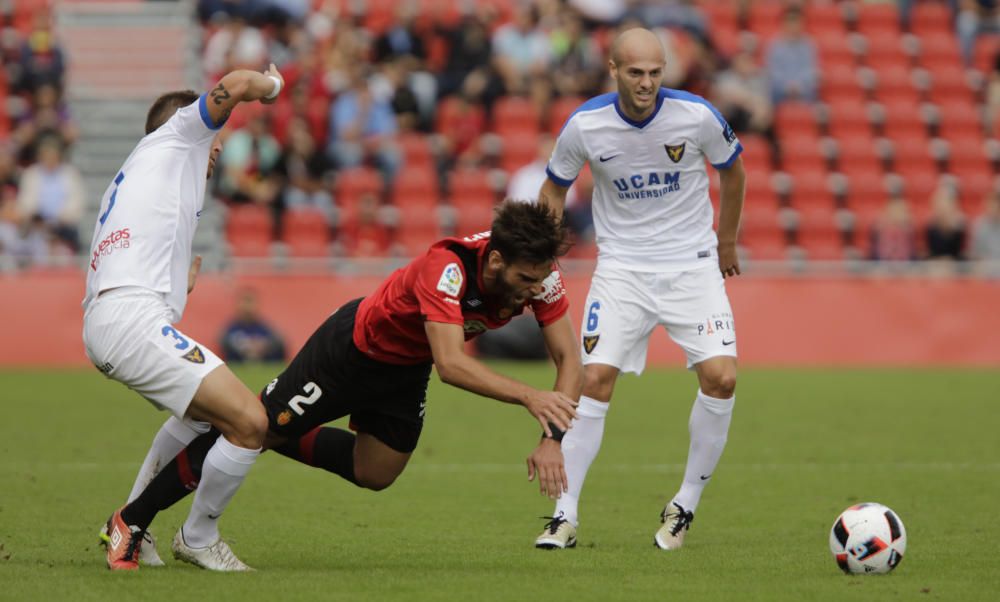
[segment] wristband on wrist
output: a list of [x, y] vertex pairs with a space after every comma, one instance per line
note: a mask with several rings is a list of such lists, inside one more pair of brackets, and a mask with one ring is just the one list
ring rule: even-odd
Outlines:
[[271, 75], [267, 75], [274, 83], [273, 90], [269, 94], [264, 97], [265, 100], [271, 100], [277, 97], [282, 87], [281, 81], [278, 77]]
[[565, 431], [561, 430], [554, 424], [550, 422], [548, 425], [552, 435], [551, 437], [547, 436], [543, 431], [543, 438], [550, 438], [558, 442], [561, 442], [565, 434]]

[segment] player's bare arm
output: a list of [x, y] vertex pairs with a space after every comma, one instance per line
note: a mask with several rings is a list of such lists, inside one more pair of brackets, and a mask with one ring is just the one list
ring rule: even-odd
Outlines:
[[719, 265], [724, 278], [741, 274], [736, 248], [742, 211], [744, 202], [745, 182], [745, 171], [743, 165], [742, 158], [738, 157], [730, 167], [719, 170], [721, 187], [720, 196], [720, 209], [718, 235], [719, 242], [718, 249]]
[[[284, 87], [284, 80], [273, 63], [268, 70], [262, 73], [248, 70], [235, 70], [224, 76], [209, 93], [207, 105], [209, 114], [215, 123], [220, 123], [226, 120], [235, 106], [241, 102], [251, 102], [257, 100], [264, 104], [272, 104], [278, 96], [274, 93]], [[276, 85], [273, 77], [277, 79], [280, 83]]]
[[198, 273], [199, 274], [202, 263], [202, 255], [195, 255], [189, 268], [188, 279], [188, 284], [187, 291], [189, 295], [192, 292], [195, 286]]
[[518, 381], [499, 374], [466, 353], [463, 328], [459, 325], [427, 321], [425, 327], [435, 366], [442, 382], [507, 403], [522, 405], [538, 420], [547, 436], [552, 436], [549, 423], [564, 431], [568, 429], [575, 414], [576, 400], [559, 391], [540, 391]]
[[538, 204], [550, 207], [557, 218], [561, 218], [565, 207], [567, 195], [569, 189], [556, 183], [549, 178], [546, 178], [538, 194]]
[[[583, 386], [583, 369], [576, 335], [568, 316], [568, 314], [541, 329], [547, 348], [557, 368], [557, 376], [554, 389], [563, 393], [578, 401]], [[558, 498], [568, 485], [560, 442], [554, 438], [544, 437], [527, 459], [529, 481], [534, 479], [537, 473], [541, 493], [553, 499]]]

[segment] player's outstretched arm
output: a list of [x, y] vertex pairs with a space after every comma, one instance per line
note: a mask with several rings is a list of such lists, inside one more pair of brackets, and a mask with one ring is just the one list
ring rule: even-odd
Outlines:
[[427, 321], [425, 329], [439, 376], [443, 382], [469, 391], [507, 403], [523, 405], [539, 422], [546, 434], [551, 437], [550, 422], [563, 431], [568, 429], [575, 414], [576, 400], [559, 391], [541, 391], [521, 382], [497, 373], [481, 362], [465, 353], [463, 329], [461, 325]]
[[552, 208], [554, 214], [557, 218], [561, 218], [565, 207], [567, 195], [569, 188], [561, 186], [547, 177], [541, 187], [538, 196], [538, 203]]
[[268, 70], [262, 73], [248, 70], [235, 70], [225, 75], [209, 93], [207, 105], [208, 112], [214, 123], [221, 123], [225, 121], [235, 106], [241, 102], [251, 102], [259, 99], [263, 104], [270, 104], [275, 101], [279, 92], [284, 86], [284, 80], [273, 63]]
[[718, 249], [719, 267], [724, 277], [736, 276], [741, 273], [736, 247], [744, 202], [745, 182], [745, 171], [743, 165], [742, 158], [738, 157], [730, 167], [719, 170], [720, 178], [720, 207], [718, 236], [719, 242]]

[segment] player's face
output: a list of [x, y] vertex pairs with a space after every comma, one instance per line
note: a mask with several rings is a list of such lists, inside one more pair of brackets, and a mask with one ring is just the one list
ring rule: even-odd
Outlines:
[[551, 262], [547, 262], [536, 265], [523, 261], [505, 265], [499, 274], [498, 283], [501, 289], [499, 293], [504, 299], [506, 305], [511, 309], [515, 309], [523, 305], [532, 298], [540, 294], [543, 290], [543, 282], [552, 272]]
[[222, 147], [221, 141], [219, 135], [214, 138], [210, 153], [206, 179], [211, 179], [214, 172], [215, 165], [219, 155], [221, 153]]
[[612, 62], [612, 74], [616, 80], [620, 99], [627, 114], [633, 118], [643, 118], [649, 115], [655, 106], [657, 95], [664, 76], [664, 65], [662, 61], [647, 59], [645, 60], [630, 60], [621, 65], [617, 65]]

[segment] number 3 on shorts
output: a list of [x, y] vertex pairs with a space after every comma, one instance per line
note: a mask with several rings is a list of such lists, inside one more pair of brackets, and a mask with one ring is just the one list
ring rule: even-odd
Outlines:
[[164, 336], [171, 335], [177, 343], [173, 346], [179, 350], [184, 350], [188, 348], [189, 344], [188, 340], [174, 328], [168, 325], [163, 327], [160, 333]]

